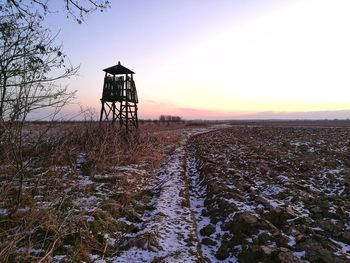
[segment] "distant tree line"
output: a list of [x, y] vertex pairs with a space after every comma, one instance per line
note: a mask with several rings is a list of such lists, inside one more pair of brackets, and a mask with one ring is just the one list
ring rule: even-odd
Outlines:
[[182, 121], [181, 117], [177, 116], [167, 115], [160, 115], [159, 120], [161, 122], [178, 122]]

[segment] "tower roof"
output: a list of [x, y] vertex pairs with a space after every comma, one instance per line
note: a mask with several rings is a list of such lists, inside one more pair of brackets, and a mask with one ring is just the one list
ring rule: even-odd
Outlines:
[[134, 72], [129, 69], [125, 67], [120, 64], [120, 60], [117, 65], [104, 69], [102, 70], [108, 73], [113, 75], [126, 74], [135, 74]]

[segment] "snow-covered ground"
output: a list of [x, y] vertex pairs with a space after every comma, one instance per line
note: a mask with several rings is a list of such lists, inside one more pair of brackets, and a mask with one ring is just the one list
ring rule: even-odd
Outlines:
[[184, 152], [184, 145], [185, 141], [182, 141], [181, 146], [176, 149], [168, 158], [165, 165], [161, 168], [152, 184], [159, 192], [153, 201], [154, 209], [150, 214], [146, 214], [141, 220], [146, 223], [142, 232], [137, 234], [139, 236], [147, 236], [149, 240], [146, 242], [144, 247], [138, 248], [134, 247], [122, 253], [111, 261], [114, 262], [151, 262], [157, 259], [162, 259], [166, 262], [195, 262], [199, 259], [198, 248], [198, 243], [193, 218], [190, 207], [188, 205], [187, 194], [188, 190], [184, 176], [184, 168], [183, 164]]
[[185, 146], [188, 138], [193, 135], [209, 131], [217, 127], [211, 127], [213, 128], [191, 129], [176, 131], [182, 134], [184, 138], [177, 149], [170, 154], [152, 182], [151, 188], [155, 189], [158, 193], [153, 200], [154, 210], [147, 214], [142, 218], [144, 228], [136, 234], [137, 238], [145, 237], [147, 240], [142, 247], [133, 247], [124, 252], [112, 259], [112, 262], [152, 262], [158, 260], [164, 260], [161, 262], [197, 262], [202, 258], [200, 247], [197, 236], [196, 219], [193, 213], [192, 204], [189, 199], [189, 187], [186, 175], [186, 158]]

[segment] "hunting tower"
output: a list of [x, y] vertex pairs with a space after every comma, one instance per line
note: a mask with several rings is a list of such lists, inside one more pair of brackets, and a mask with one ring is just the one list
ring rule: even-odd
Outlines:
[[126, 131], [128, 131], [131, 125], [138, 129], [137, 105], [138, 99], [135, 82], [134, 83], [133, 76], [134, 72], [118, 63], [117, 65], [104, 69], [105, 75], [101, 103], [102, 104], [100, 118], [100, 122], [107, 120], [111, 120], [113, 124], [118, 120], [121, 127], [125, 127]]

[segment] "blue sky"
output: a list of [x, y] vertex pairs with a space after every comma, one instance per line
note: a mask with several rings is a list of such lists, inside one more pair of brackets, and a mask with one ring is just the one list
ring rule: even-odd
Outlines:
[[[264, 116], [263, 112], [267, 112], [287, 116], [303, 117], [301, 112], [318, 111], [339, 111], [339, 117], [347, 117], [346, 110], [350, 110], [350, 76], [350, 53], [349, 48], [350, 2], [345, 0], [328, 1], [324, 0], [254, 1], [203, 1], [197, 0], [183, 1], [134, 1], [112, 1], [112, 8], [102, 13], [96, 12], [86, 18], [86, 22], [80, 25], [69, 19], [61, 12], [52, 15], [47, 22], [54, 32], [60, 30], [59, 38], [74, 65], [81, 64], [80, 75], [61, 84], [69, 84], [70, 89], [78, 90], [77, 101], [82, 105], [99, 111], [103, 77], [102, 69], [113, 65], [119, 62], [136, 72], [135, 79], [140, 99], [139, 112], [142, 118], [156, 118], [162, 114], [180, 115], [185, 118], [243, 118], [251, 116]], [[78, 107], [71, 106], [67, 111], [76, 112]]]

